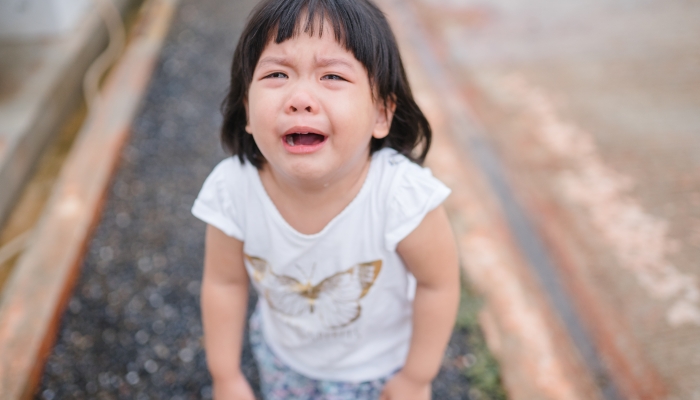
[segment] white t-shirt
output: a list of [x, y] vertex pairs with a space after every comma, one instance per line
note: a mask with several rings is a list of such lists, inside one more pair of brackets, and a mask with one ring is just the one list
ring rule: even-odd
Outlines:
[[361, 190], [348, 206], [315, 235], [300, 234], [285, 221], [265, 191], [256, 168], [249, 163], [241, 164], [237, 157], [227, 158], [217, 165], [205, 182], [191, 211], [196, 217], [243, 242], [246, 268], [259, 295], [264, 338], [275, 354], [292, 369], [314, 379], [357, 382], [372, 380], [387, 376], [403, 366], [408, 352], [411, 333], [412, 301], [416, 283], [396, 251], [397, 244], [417, 227], [427, 213], [437, 207], [451, 191], [433, 176], [429, 169], [420, 167], [392, 149], [383, 149], [373, 154], [370, 169]]

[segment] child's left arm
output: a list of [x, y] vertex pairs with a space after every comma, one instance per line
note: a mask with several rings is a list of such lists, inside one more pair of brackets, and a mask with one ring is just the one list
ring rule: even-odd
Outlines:
[[381, 400], [431, 399], [431, 382], [437, 374], [453, 328], [459, 301], [460, 280], [456, 245], [445, 210], [440, 206], [426, 215], [421, 224], [398, 245], [397, 250], [409, 270], [417, 280], [417, 285], [413, 308], [413, 330], [408, 357], [404, 366], [387, 384], [382, 394]]

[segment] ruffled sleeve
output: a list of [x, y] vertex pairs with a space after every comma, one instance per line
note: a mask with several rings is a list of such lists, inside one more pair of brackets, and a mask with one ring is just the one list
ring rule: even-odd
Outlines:
[[194, 216], [206, 223], [218, 228], [227, 235], [242, 241], [245, 239], [241, 228], [242, 224], [239, 218], [241, 211], [236, 209], [232, 196], [231, 189], [237, 187], [236, 181], [241, 179], [241, 167], [239, 162], [229, 157], [218, 164], [206, 179], [193, 206], [191, 211]]
[[385, 237], [385, 243], [387, 250], [394, 251], [400, 242], [419, 226], [425, 216], [431, 211], [439, 206], [451, 192], [449, 188], [433, 176], [429, 168], [423, 168], [410, 162], [406, 162], [402, 172], [398, 173], [392, 187], [388, 204]]

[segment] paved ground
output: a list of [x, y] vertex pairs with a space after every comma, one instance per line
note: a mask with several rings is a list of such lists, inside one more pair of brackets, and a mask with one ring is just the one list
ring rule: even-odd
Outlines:
[[[448, 69], [450, 81], [470, 103], [507, 171], [511, 183], [545, 241], [563, 281], [624, 398], [700, 399], [700, 289], [698, 285], [700, 246], [700, 110], [700, 5], [680, 0], [558, 2], [538, 0], [526, 4], [512, 0], [414, 0], [407, 3], [414, 7], [431, 39], [432, 49]], [[230, 54], [252, 2], [188, 1], [182, 3], [165, 48], [113, 185], [99, 226], [90, 246], [74, 297], [60, 327], [58, 340], [36, 396], [46, 398], [207, 398], [211, 382], [204, 366], [198, 305], [204, 226], [189, 215], [189, 208], [205, 176], [224, 154], [220, 151], [216, 131], [221, 119], [217, 110], [224, 91]], [[467, 398], [468, 383], [452, 358], [467, 353], [463, 330], [454, 336], [445, 369], [435, 385], [435, 399]], [[244, 357], [246, 372], [254, 379], [255, 371], [247, 352]]]
[[472, 103], [492, 143], [507, 166], [512, 183], [538, 225], [558, 263], [561, 272], [610, 368], [617, 374], [627, 397], [700, 399], [700, 287], [700, 156], [700, 4], [678, 0], [633, 2], [616, 0], [554, 2], [541, 0], [526, 3], [509, 0], [416, 0], [412, 1], [433, 39], [435, 51], [450, 69], [454, 83]]
[[[206, 370], [201, 342], [202, 332], [198, 307], [204, 225], [190, 215], [189, 210], [203, 180], [224, 154], [220, 149], [217, 130], [221, 120], [218, 108], [226, 87], [230, 57], [245, 19], [254, 1], [232, 2], [224, 0], [182, 1], [140, 113], [132, 126], [132, 136], [122, 155], [122, 163], [114, 179], [101, 220], [89, 247], [75, 291], [59, 328], [57, 342], [48, 361], [36, 397], [45, 399], [86, 398], [111, 399], [190, 399], [211, 397], [211, 380]], [[444, 368], [434, 385], [434, 398], [439, 399], [468, 399], [469, 386], [464, 374], [464, 355], [469, 352], [466, 330], [456, 330], [449, 348]], [[255, 385], [256, 370], [246, 345], [243, 356], [244, 371]]]

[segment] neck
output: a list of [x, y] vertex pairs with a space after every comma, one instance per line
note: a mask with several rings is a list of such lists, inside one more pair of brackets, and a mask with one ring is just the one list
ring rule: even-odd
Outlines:
[[338, 174], [330, 179], [318, 182], [298, 181], [294, 179], [288, 179], [275, 171], [267, 165], [260, 171], [260, 178], [267, 193], [277, 209], [287, 223], [299, 232], [305, 234], [313, 234], [319, 232], [336, 216], [345, 209], [359, 193], [364, 183], [370, 168], [370, 161], [368, 157], [367, 162], [359, 164], [357, 168], [344, 174]]
[[354, 197], [362, 186], [369, 170], [370, 164], [370, 157], [366, 162], [361, 163], [351, 170], [345, 171], [339, 171], [331, 176], [316, 180], [307, 180], [289, 176], [278, 171], [266, 164], [260, 172], [261, 179], [266, 189], [292, 199], [302, 199], [306, 204], [313, 203], [314, 200], [322, 202], [334, 197], [345, 197], [349, 194], [353, 194], [351, 198], [355, 198]]

